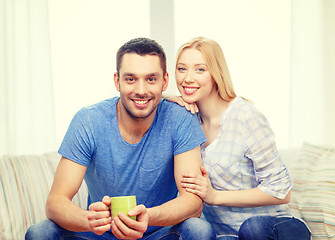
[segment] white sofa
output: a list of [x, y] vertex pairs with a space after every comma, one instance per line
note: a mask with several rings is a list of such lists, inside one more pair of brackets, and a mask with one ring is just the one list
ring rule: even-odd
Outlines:
[[281, 150], [282, 158], [286, 165], [291, 175], [293, 182], [292, 197], [289, 205], [295, 216], [299, 217], [305, 221], [309, 227], [312, 233], [312, 240], [318, 240], [335, 239], [335, 148], [330, 146], [319, 146], [305, 143], [299, 148]]
[[[39, 155], [23, 155], [19, 156], [7, 155], [3, 156], [0, 160], [0, 240], [20, 240], [24, 239], [25, 231], [33, 224], [39, 222], [46, 218], [45, 213], [45, 205], [46, 201], [60, 157], [56, 152], [52, 152]], [[73, 201], [81, 207], [86, 209], [87, 201], [87, 188], [84, 182], [79, 191], [74, 198]]]
[[[46, 218], [44, 210], [47, 195], [51, 186], [54, 173], [60, 157], [57, 153], [53, 152], [40, 155], [29, 155], [17, 156], [5, 155], [0, 160], [0, 240], [19, 240], [24, 239], [24, 235], [29, 226]], [[294, 184], [290, 206], [296, 216], [302, 218], [308, 225], [312, 232], [312, 240], [335, 239], [335, 148], [321, 146], [317, 146], [305, 143], [300, 148], [280, 150], [282, 157], [292, 177]], [[76, 204], [86, 209], [87, 201], [87, 188], [85, 182], [78, 193], [73, 200]]]

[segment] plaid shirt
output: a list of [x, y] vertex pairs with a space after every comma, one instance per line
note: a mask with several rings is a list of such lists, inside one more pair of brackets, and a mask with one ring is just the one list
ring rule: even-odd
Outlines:
[[[220, 130], [215, 140], [206, 148], [202, 147], [202, 155], [203, 163], [208, 172], [213, 188], [220, 191], [231, 190], [239, 190], [257, 188], [270, 195], [280, 199], [284, 199], [292, 186], [291, 180], [287, 170], [281, 160], [274, 141], [274, 135], [265, 117], [251, 104], [240, 97], [236, 97], [224, 113], [221, 118]], [[204, 214], [206, 218], [213, 226], [219, 236], [236, 236], [240, 226], [245, 220], [253, 216], [265, 215], [272, 216], [292, 216], [287, 204], [270, 206], [246, 208], [209, 205], [204, 204]]]

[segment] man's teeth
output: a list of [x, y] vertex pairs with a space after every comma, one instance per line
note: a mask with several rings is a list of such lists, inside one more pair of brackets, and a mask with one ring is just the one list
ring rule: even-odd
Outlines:
[[138, 104], [144, 104], [148, 102], [148, 100], [144, 100], [138, 101], [140, 100], [133, 100]]

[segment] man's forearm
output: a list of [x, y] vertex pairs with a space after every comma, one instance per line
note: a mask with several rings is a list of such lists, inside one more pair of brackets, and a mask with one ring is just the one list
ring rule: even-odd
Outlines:
[[159, 206], [148, 209], [149, 221], [149, 226], [169, 226], [177, 224], [183, 221], [188, 218], [193, 217], [199, 217], [202, 211], [203, 203], [201, 199], [195, 195], [191, 194], [185, 194], [178, 197], [168, 202]]
[[90, 230], [88, 222], [88, 211], [83, 209], [76, 205], [74, 203], [64, 196], [49, 196], [46, 206], [46, 216], [60, 226], [65, 229], [72, 231], [88, 231]]

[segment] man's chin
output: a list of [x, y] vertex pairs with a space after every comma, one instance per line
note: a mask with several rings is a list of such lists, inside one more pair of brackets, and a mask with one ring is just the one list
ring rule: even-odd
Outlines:
[[133, 111], [127, 111], [130, 117], [137, 120], [141, 121], [145, 120], [151, 116], [151, 114], [155, 111], [150, 111], [147, 109], [139, 110], [137, 109]]

